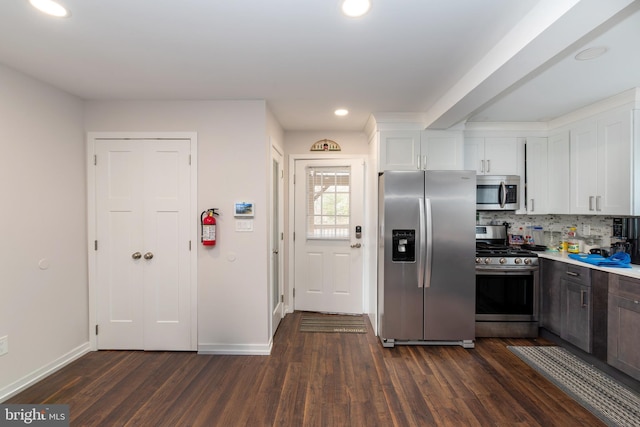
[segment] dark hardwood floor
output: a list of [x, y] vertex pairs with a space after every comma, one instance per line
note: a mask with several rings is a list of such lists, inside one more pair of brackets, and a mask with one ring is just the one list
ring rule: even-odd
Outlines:
[[477, 339], [475, 349], [445, 346], [401, 346], [384, 350], [370, 328], [367, 334], [304, 333], [298, 331], [301, 314], [297, 312], [284, 318], [275, 337], [271, 356], [214, 356], [175, 352], [109, 351], [92, 352], [3, 403], [70, 404], [71, 426], [432, 426], [599, 426], [604, 424], [510, 352], [506, 345], [551, 345], [551, 341], [522, 339]]

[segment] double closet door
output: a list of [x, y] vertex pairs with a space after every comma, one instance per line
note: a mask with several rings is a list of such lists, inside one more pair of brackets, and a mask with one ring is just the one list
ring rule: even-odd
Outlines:
[[96, 299], [97, 345], [99, 349], [166, 350], [193, 350], [192, 334], [191, 269], [191, 243], [189, 237], [191, 184], [190, 161], [190, 140], [139, 139], [99, 139], [95, 141], [96, 269]]

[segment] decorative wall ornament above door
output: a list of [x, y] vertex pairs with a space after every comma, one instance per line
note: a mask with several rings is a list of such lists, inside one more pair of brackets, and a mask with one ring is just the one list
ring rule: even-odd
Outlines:
[[324, 139], [316, 142], [311, 146], [310, 151], [341, 151], [341, 148], [339, 144], [332, 140]]

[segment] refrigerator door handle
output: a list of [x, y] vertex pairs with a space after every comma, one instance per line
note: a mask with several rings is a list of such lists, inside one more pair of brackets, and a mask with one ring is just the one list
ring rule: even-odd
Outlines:
[[425, 198], [426, 222], [426, 255], [424, 281], [424, 287], [429, 289], [431, 281], [432, 264], [433, 244], [433, 225], [432, 216], [431, 201], [428, 197], [426, 200]]
[[426, 248], [425, 233], [425, 202], [423, 198], [418, 198], [419, 214], [419, 246], [418, 263], [419, 261], [418, 270], [418, 288], [424, 288], [425, 272], [425, 252]]

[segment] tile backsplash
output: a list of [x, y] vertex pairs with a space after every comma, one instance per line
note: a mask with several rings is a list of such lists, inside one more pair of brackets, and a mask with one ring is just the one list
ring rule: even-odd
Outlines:
[[[566, 230], [570, 227], [576, 227], [578, 236], [583, 238], [592, 237], [600, 238], [600, 247], [608, 247], [619, 240], [612, 237], [612, 231], [613, 217], [606, 216], [564, 215], [539, 215], [531, 216], [509, 213], [501, 211], [479, 211], [477, 216], [478, 220], [478, 224], [501, 224], [506, 222], [510, 225], [509, 234], [526, 235], [530, 226], [541, 226], [545, 232], [547, 238], [551, 232], [558, 237]], [[537, 244], [547, 244], [547, 242], [534, 242]]]

